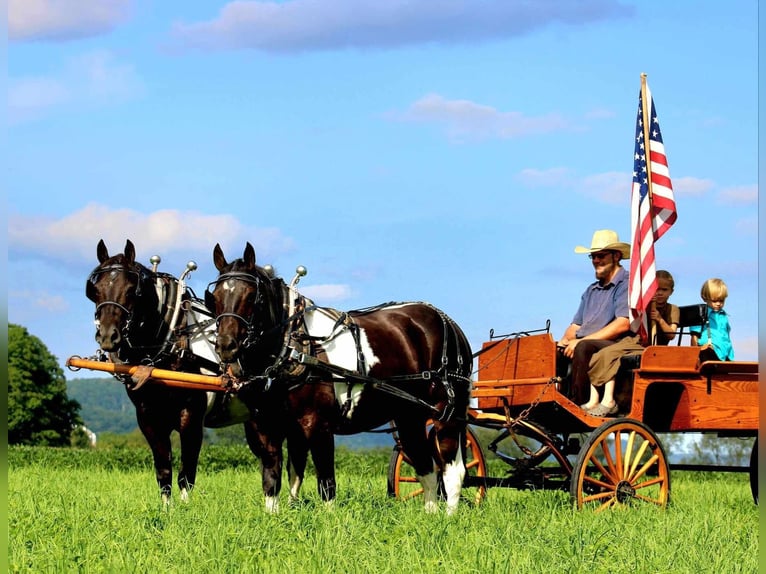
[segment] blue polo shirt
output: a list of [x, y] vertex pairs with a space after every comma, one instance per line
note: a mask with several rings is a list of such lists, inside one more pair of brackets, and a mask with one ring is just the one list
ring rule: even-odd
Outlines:
[[630, 318], [628, 294], [628, 272], [621, 266], [610, 282], [603, 286], [597, 281], [588, 286], [581, 298], [579, 307], [571, 323], [581, 326], [576, 333], [576, 338], [581, 338], [591, 334], [606, 326], [618, 317]]

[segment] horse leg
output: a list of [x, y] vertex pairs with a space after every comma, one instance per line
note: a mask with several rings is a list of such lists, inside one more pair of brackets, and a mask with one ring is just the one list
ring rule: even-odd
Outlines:
[[323, 430], [319, 431], [315, 430], [311, 435], [309, 440], [310, 448], [317, 476], [317, 487], [320, 498], [327, 503], [332, 503], [336, 496], [336, 486], [334, 456], [335, 452], [334, 437], [333, 433], [328, 430]]
[[412, 463], [417, 478], [424, 490], [424, 504], [426, 513], [434, 513], [438, 511], [438, 478], [432, 454], [432, 449], [425, 432], [425, 421], [418, 419], [404, 421], [397, 419], [395, 422], [403, 449]]
[[289, 498], [291, 507], [298, 504], [299, 500], [299, 494], [304, 479], [305, 471], [308, 455], [308, 446], [305, 437], [292, 435], [287, 437], [288, 468]]
[[179, 431], [181, 447], [181, 460], [178, 479], [178, 485], [180, 492], [180, 497], [183, 502], [188, 502], [190, 494], [195, 484], [197, 468], [204, 435], [203, 422], [201, 414], [204, 413], [204, 407], [202, 411], [197, 411], [198, 417], [192, 414], [186, 413], [182, 415], [182, 423]]
[[279, 512], [279, 493], [281, 489], [281, 479], [283, 459], [282, 450], [282, 435], [272, 435], [262, 432], [254, 421], [247, 421], [244, 426], [247, 442], [254, 455], [260, 459], [262, 468], [262, 487], [265, 498], [265, 508], [268, 513], [275, 514]]
[[160, 433], [150, 424], [142, 419], [139, 419], [139, 426], [152, 452], [157, 482], [159, 487], [162, 501], [166, 506], [170, 503], [172, 479], [172, 450], [169, 431]]
[[437, 429], [436, 434], [441, 467], [444, 469], [442, 475], [447, 501], [447, 515], [454, 514], [457, 510], [465, 473], [465, 467], [462, 454], [461, 442], [462, 434], [458, 429]]

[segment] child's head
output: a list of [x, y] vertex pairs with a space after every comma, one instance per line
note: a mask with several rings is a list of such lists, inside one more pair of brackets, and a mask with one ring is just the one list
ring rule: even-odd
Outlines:
[[711, 278], [704, 282], [701, 289], [701, 298], [712, 308], [717, 311], [720, 311], [723, 307], [728, 294], [728, 290], [724, 281], [718, 278]]
[[671, 274], [665, 270], [658, 270], [656, 273], [657, 283], [657, 287], [654, 298], [656, 305], [663, 308], [674, 289], [674, 280]]

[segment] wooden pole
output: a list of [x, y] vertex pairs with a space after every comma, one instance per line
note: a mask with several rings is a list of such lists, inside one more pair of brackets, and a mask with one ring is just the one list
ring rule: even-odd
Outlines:
[[[148, 383], [191, 389], [222, 392], [229, 390], [232, 379], [228, 375], [218, 376], [212, 376], [153, 368]], [[78, 369], [83, 368], [116, 374], [132, 375], [139, 369], [138, 365], [117, 364], [111, 362], [97, 361], [75, 357], [70, 357], [66, 362], [67, 367]]]
[[650, 126], [652, 119], [650, 116], [651, 110], [649, 103], [650, 97], [646, 77], [646, 73], [641, 73], [641, 92], [643, 123], [644, 142], [646, 157], [648, 196], [651, 201], [652, 194], [651, 163], [650, 156]]

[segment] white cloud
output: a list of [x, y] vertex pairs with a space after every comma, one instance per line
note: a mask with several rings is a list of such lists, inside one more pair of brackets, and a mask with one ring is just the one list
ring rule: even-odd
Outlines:
[[42, 77], [27, 77], [11, 82], [7, 95], [8, 109], [8, 116], [11, 121], [17, 123], [29, 120], [37, 117], [46, 110], [60, 105], [70, 100], [71, 94], [68, 88], [57, 79]]
[[30, 291], [13, 291], [9, 292], [9, 299], [14, 301], [13, 308], [22, 308], [32, 310], [38, 310], [54, 312], [59, 312], [68, 310], [69, 306], [65, 298], [58, 294], [53, 294], [43, 291]]
[[583, 178], [577, 186], [583, 194], [587, 196], [605, 203], [615, 205], [629, 205], [630, 201], [632, 185], [632, 175], [625, 172], [603, 172], [605, 173], [596, 174]]
[[509, 2], [505, 0], [485, 0], [478, 5], [470, 0], [442, 0], [438, 2], [410, 2], [386, 0], [320, 0], [256, 1], [237, 0], [224, 5], [217, 17], [208, 21], [193, 23], [178, 22], [173, 28], [174, 39], [180, 46], [207, 49], [250, 49], [283, 53], [350, 48], [385, 48], [434, 43], [457, 44], [486, 41], [520, 36], [554, 24], [580, 25], [632, 16], [634, 9], [615, 0], [549, 0], [545, 2]]
[[[324, 305], [330, 302], [337, 302], [346, 300], [351, 298], [352, 292], [350, 286], [343, 284], [325, 284], [323, 285], [308, 285], [299, 287], [300, 292], [305, 296], [313, 300], [320, 305]], [[289, 277], [284, 278], [289, 281]]]
[[753, 185], [737, 186], [726, 188], [721, 191], [718, 196], [718, 202], [738, 206], [749, 205], [753, 205], [757, 204], [758, 198], [758, 186], [754, 183]]
[[18, 123], [41, 117], [53, 109], [80, 104], [89, 106], [112, 105], [141, 95], [144, 91], [144, 83], [131, 65], [117, 61], [109, 51], [95, 51], [78, 56], [68, 61], [59, 69], [49, 76], [11, 78], [9, 82], [8, 100], [8, 117], [12, 123]]
[[674, 193], [677, 194], [689, 196], [702, 196], [711, 190], [715, 185], [713, 181], [708, 179], [703, 179], [692, 177], [682, 177], [680, 178], [672, 178], [672, 182]]
[[25, 253], [44, 258], [52, 258], [73, 261], [92, 261], [98, 240], [103, 238], [110, 252], [119, 252], [129, 237], [136, 245], [137, 249], [148, 249], [164, 253], [210, 253], [215, 243], [237, 245], [238, 250], [247, 240], [257, 246], [259, 251], [270, 257], [292, 249], [292, 241], [275, 228], [254, 228], [243, 225], [237, 218], [230, 214], [208, 215], [193, 211], [162, 210], [147, 214], [130, 209], [113, 209], [103, 205], [92, 203], [73, 213], [59, 219], [32, 217], [15, 214], [9, 215], [8, 228], [9, 254]]
[[428, 94], [412, 104], [404, 113], [389, 114], [392, 120], [437, 124], [442, 126], [452, 140], [459, 141], [494, 138], [505, 139], [554, 131], [567, 128], [569, 123], [557, 114], [533, 117], [526, 116], [520, 112], [502, 112], [492, 107], [465, 100], [449, 100], [437, 94]]
[[64, 41], [103, 34], [110, 31], [127, 18], [131, 0], [8, 0], [8, 39], [12, 41], [43, 40]]

